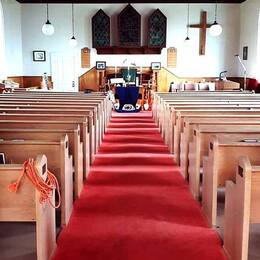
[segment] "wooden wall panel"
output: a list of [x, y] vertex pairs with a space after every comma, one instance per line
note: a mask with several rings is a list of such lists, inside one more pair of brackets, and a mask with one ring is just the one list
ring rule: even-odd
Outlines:
[[[19, 83], [20, 87], [24, 88], [35, 87], [39, 87], [41, 86], [42, 76], [12, 76], [7, 78], [17, 83]], [[52, 79], [49, 75], [49, 81], [52, 81]]]
[[[158, 91], [168, 91], [171, 82], [183, 82], [187, 81], [194, 82], [211, 81], [215, 81], [216, 77], [207, 77], [201, 78], [203, 77], [194, 78], [188, 77], [184, 78], [180, 78], [175, 75], [163, 67], [158, 74]], [[79, 78], [79, 90], [83, 91], [86, 89], [90, 89], [94, 91], [99, 91], [99, 81], [97, 72], [95, 68], [93, 68], [87, 72], [80, 77]], [[40, 87], [41, 85], [42, 76], [12, 76], [7, 78], [20, 84], [20, 87], [36, 87], [36, 86]], [[243, 78], [239, 77], [228, 77], [228, 81], [229, 80], [240, 83], [241, 87], [243, 86]], [[152, 73], [150, 66], [142, 68], [143, 74], [143, 79], [144, 76]], [[114, 74], [115, 67], [107, 67], [106, 74]], [[117, 72], [121, 69], [117, 67]], [[51, 81], [51, 77], [49, 77], [50, 82]]]
[[86, 73], [79, 77], [79, 90], [81, 91], [85, 91], [83, 90], [89, 89], [94, 91], [98, 91], [99, 90], [98, 79], [98, 75], [97, 71], [95, 67], [92, 68], [92, 69], [86, 72]]
[[173, 47], [171, 47], [167, 49], [167, 67], [170, 68], [176, 68], [177, 66], [177, 49]]
[[7, 77], [7, 79], [12, 81], [18, 83], [20, 87], [23, 87], [23, 76], [10, 76], [12, 77]]
[[157, 91], [162, 92], [167, 92], [169, 91], [170, 83], [173, 82], [179, 82], [183, 80], [179, 78], [168, 70], [162, 67], [158, 74], [158, 86]]
[[90, 68], [90, 49], [88, 48], [82, 48], [81, 51], [81, 68]]

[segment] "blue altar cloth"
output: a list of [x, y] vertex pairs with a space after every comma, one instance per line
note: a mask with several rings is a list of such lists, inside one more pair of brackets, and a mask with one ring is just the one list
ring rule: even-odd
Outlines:
[[118, 107], [120, 108], [115, 111], [120, 112], [139, 112], [140, 110], [141, 109], [137, 109], [130, 111], [128, 111], [122, 110], [124, 106], [128, 104], [133, 106], [135, 109], [139, 94], [139, 87], [116, 87], [116, 94], [118, 97], [120, 106]]

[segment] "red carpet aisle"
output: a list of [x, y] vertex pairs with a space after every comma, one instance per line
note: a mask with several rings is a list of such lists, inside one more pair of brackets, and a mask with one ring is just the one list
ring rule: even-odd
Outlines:
[[173, 159], [163, 142], [151, 117], [151, 113], [144, 113], [133, 114], [114, 114], [103, 143], [92, 168], [91, 173], [79, 200], [75, 203], [75, 207], [68, 226], [61, 234], [58, 241], [58, 247], [55, 254], [54, 260], [168, 260], [220, 260], [225, 259], [220, 242], [215, 232], [208, 228], [198, 205], [192, 198], [185, 183], [179, 173], [179, 168], [173, 164]]

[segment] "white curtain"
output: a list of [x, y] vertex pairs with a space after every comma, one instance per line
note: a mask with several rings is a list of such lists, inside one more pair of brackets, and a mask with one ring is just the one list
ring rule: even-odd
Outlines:
[[6, 79], [7, 75], [6, 76], [7, 70], [6, 66], [5, 49], [5, 41], [4, 34], [5, 36], [4, 29], [4, 18], [3, 11], [2, 0], [0, 0], [0, 80], [5, 79]]

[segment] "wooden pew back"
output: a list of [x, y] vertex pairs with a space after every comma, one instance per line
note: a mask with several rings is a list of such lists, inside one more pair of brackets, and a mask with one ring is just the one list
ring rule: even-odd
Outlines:
[[260, 159], [259, 155], [260, 151], [260, 143], [243, 142], [243, 136], [242, 134], [239, 141], [230, 141], [225, 139], [221, 139], [216, 136], [212, 136], [209, 143], [209, 148], [208, 157], [204, 157], [203, 164], [203, 173], [202, 196], [202, 208], [210, 224], [214, 226], [216, 225], [217, 207], [217, 187], [224, 187], [225, 181], [230, 180], [234, 181], [235, 178], [236, 166], [240, 157], [245, 155], [250, 157], [251, 161], [256, 164], [260, 163]]
[[[56, 233], [55, 210], [48, 203], [40, 204], [39, 200], [40, 196], [39, 192], [34, 188], [27, 178], [24, 179], [21, 184], [17, 193], [12, 193], [8, 191], [8, 186], [19, 178], [23, 168], [21, 164], [2, 164], [0, 167], [0, 195], [1, 193], [0, 208], [1, 212], [0, 217], [0, 221], [18, 221], [16, 222], [25, 221], [36, 221], [36, 234], [37, 256], [37, 260], [45, 260], [50, 258], [56, 246]], [[43, 155], [37, 155], [35, 162], [39, 173], [42, 177], [46, 175], [47, 165], [47, 158]], [[54, 204], [55, 202], [55, 192], [50, 200]]]
[[80, 140], [80, 131], [78, 126], [78, 129], [74, 129], [70, 130], [66, 129], [25, 129], [27, 128], [21, 129], [12, 129], [14, 128], [4, 129], [0, 128], [0, 138], [4, 140], [34, 140], [55, 141], [59, 141], [63, 136], [67, 135], [69, 144], [69, 151], [73, 158], [73, 163], [75, 172], [74, 181], [74, 193], [76, 198], [79, 197], [83, 187], [83, 146]]
[[68, 139], [67, 135], [63, 135], [65, 136], [58, 141], [34, 141], [26, 140], [8, 141], [0, 140], [0, 150], [5, 154], [7, 161], [12, 162], [22, 163], [29, 158], [37, 156], [41, 152], [50, 158], [48, 162], [48, 166], [50, 171], [54, 173], [58, 180], [61, 188], [61, 219], [62, 225], [67, 225], [70, 215], [72, 211], [73, 199], [73, 174], [72, 159], [69, 155], [68, 146]]

